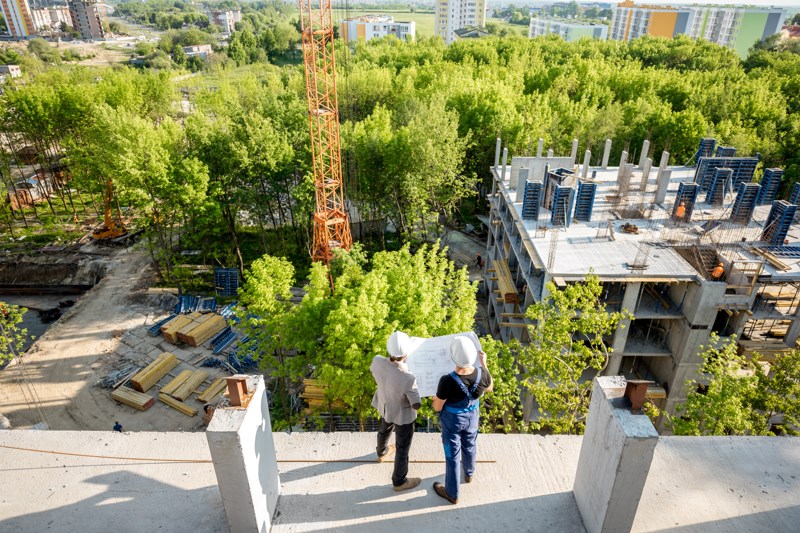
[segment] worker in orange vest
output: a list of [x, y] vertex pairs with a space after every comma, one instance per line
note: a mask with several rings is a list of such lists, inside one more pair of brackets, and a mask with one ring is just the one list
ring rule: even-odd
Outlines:
[[712, 271], [711, 276], [713, 280], [720, 280], [724, 274], [724, 265], [721, 261], [716, 268]]
[[685, 204], [685, 202], [680, 202], [675, 214], [678, 219], [684, 219], [686, 211]]

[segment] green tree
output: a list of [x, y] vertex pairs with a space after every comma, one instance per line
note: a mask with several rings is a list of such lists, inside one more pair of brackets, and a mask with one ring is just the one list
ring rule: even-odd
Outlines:
[[28, 52], [34, 55], [45, 63], [55, 64], [60, 63], [61, 57], [59, 51], [50, 45], [48, 42], [41, 38], [37, 37], [30, 40], [27, 47]]
[[523, 408], [520, 395], [521, 389], [519, 378], [521, 371], [518, 361], [518, 355], [521, 350], [521, 344], [516, 340], [506, 343], [487, 336], [481, 339], [482, 350], [487, 354], [487, 365], [493, 379], [494, 386], [491, 394], [482, 399], [481, 409], [480, 428], [482, 432], [494, 432], [513, 433], [530, 431], [530, 425], [523, 421]]
[[26, 329], [19, 327], [24, 315], [28, 310], [17, 305], [10, 305], [0, 301], [0, 362], [1, 362], [19, 355], [28, 339], [28, 333]]
[[542, 301], [529, 306], [526, 315], [535, 324], [529, 328], [530, 344], [519, 350], [519, 364], [522, 369], [521, 383], [533, 397], [538, 406], [539, 417], [531, 425], [536, 429], [545, 429], [558, 433], [582, 434], [591, 394], [592, 379], [581, 379], [586, 370], [598, 372], [606, 366], [610, 350], [608, 337], [619, 327], [620, 321], [631, 316], [627, 311], [607, 313], [601, 300], [602, 286], [596, 275], [588, 274], [584, 282], [572, 283], [560, 291], [551, 281], [546, 287], [548, 294]]

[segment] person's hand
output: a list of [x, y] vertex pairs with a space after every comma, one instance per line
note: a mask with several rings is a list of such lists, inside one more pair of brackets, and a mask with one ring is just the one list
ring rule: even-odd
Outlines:
[[485, 352], [481, 351], [478, 352], [479, 356], [479, 360], [481, 364], [482, 367], [487, 368], [486, 361], [486, 356]]

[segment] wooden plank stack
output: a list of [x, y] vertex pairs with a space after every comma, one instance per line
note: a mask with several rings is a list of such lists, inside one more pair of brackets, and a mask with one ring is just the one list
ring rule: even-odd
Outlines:
[[181, 342], [188, 343], [187, 336], [192, 331], [208, 320], [215, 316], [212, 314], [204, 314], [197, 317], [192, 317], [192, 315], [198, 314], [193, 312], [190, 316], [192, 318], [192, 322], [186, 325], [180, 329], [177, 333], [177, 337]]
[[196, 370], [173, 392], [169, 395], [175, 398], [182, 401], [186, 400], [192, 393], [208, 376], [208, 372], [201, 370]]
[[172, 380], [163, 387], [161, 388], [160, 392], [166, 394], [172, 394], [176, 390], [192, 375], [193, 371], [191, 370], [183, 370]]
[[180, 315], [168, 322], [161, 327], [161, 332], [164, 339], [173, 344], [178, 344], [177, 332], [183, 327], [193, 322], [192, 319], [189, 315]]
[[197, 410], [193, 408], [181, 401], [174, 398], [169, 395], [163, 393], [159, 393], [159, 400], [164, 403], [188, 416], [194, 416], [197, 414]]
[[127, 387], [121, 386], [112, 392], [111, 397], [118, 402], [128, 405], [142, 411], [149, 409], [153, 405], [154, 401], [153, 397], [134, 390]]
[[158, 356], [155, 360], [142, 370], [131, 378], [131, 385], [136, 391], [145, 392], [153, 386], [171, 370], [179, 364], [179, 361], [175, 355], [169, 352], [165, 352]]
[[210, 402], [225, 391], [227, 387], [226, 380], [223, 378], [219, 378], [206, 388], [203, 393], [198, 396], [198, 400], [204, 403]]
[[330, 408], [334, 409], [341, 408], [345, 408], [345, 405], [340, 401], [329, 402], [325, 397], [326, 386], [318, 380], [312, 379], [303, 379], [304, 389], [300, 397], [305, 400], [309, 406], [309, 410], [318, 410], [322, 408]]
[[227, 321], [222, 316], [214, 314], [204, 321], [185, 335], [185, 342], [192, 346], [198, 346], [210, 339], [215, 335], [227, 327]]

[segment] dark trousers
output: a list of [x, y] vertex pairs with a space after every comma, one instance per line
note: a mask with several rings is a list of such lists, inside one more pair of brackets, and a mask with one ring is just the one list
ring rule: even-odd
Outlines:
[[399, 486], [405, 483], [407, 479], [410, 445], [411, 447], [414, 431], [414, 422], [403, 425], [394, 424], [381, 419], [381, 424], [377, 436], [377, 444], [376, 451], [379, 456], [387, 454], [387, 443], [393, 430], [395, 433], [395, 439], [396, 453], [394, 461], [394, 469], [392, 477], [392, 482], [394, 486]]

